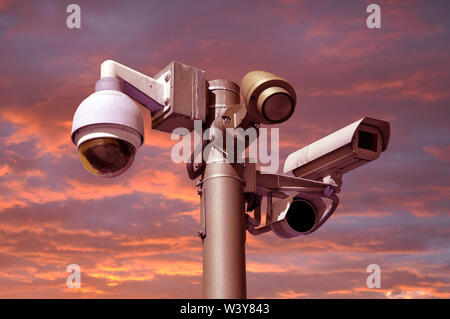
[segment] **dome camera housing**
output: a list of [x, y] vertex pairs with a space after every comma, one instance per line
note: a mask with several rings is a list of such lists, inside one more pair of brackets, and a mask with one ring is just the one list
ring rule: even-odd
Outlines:
[[133, 161], [136, 151], [142, 144], [144, 140], [144, 127], [142, 115], [139, 107], [136, 102], [122, 92], [114, 90], [102, 90], [92, 94], [83, 101], [76, 111], [73, 120], [72, 132], [71, 136], [73, 143], [77, 146], [79, 155], [83, 166], [91, 173], [98, 176], [107, 177], [111, 177], [119, 175], [129, 168]]

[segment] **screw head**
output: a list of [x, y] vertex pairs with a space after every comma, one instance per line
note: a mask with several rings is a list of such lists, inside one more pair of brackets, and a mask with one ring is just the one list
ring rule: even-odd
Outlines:
[[166, 74], [164, 78], [166, 82], [169, 82], [170, 78], [170, 74], [168, 74], [170, 73]]
[[165, 100], [164, 98], [164, 104], [165, 106], [169, 105], [170, 101], [169, 97], [168, 99], [167, 97]]

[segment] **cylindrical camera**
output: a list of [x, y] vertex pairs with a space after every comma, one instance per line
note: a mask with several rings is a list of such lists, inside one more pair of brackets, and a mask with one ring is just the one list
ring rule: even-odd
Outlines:
[[291, 84], [286, 80], [271, 73], [264, 71], [253, 71], [246, 74], [242, 80], [241, 85], [241, 90], [248, 112], [251, 121], [255, 123], [274, 124], [283, 122], [290, 118], [294, 111], [297, 99], [295, 91]]

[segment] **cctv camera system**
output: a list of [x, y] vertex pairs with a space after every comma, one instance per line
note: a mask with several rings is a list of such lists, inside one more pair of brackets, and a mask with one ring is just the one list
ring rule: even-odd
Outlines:
[[[206, 122], [209, 105], [217, 102], [207, 100], [208, 92], [214, 89], [214, 84], [209, 88], [204, 71], [175, 61], [164, 68], [153, 77], [151, 77], [111, 60], [107, 60], [101, 64], [101, 76], [95, 85], [96, 91], [83, 101], [75, 113], [72, 128], [72, 140], [78, 148], [81, 161], [86, 169], [93, 174], [104, 177], [114, 177], [124, 172], [131, 164], [138, 148], [143, 144], [144, 138], [143, 120], [138, 104], [151, 111], [152, 129], [171, 133], [175, 128], [182, 127], [192, 132], [195, 120]], [[279, 123], [288, 119], [295, 109], [296, 99], [295, 89], [285, 80], [265, 71], [249, 72], [242, 80], [246, 102], [244, 111], [242, 107], [224, 110], [225, 117], [236, 119], [232, 124], [241, 123], [248, 125], [263, 123]], [[122, 165], [116, 165], [116, 159], [120, 157]], [[230, 123], [224, 123], [223, 128], [230, 127]], [[111, 143], [115, 139], [121, 143]]]
[[[169, 132], [178, 127], [193, 129], [195, 120], [207, 121], [209, 105], [218, 102], [208, 100], [208, 91], [216, 89], [208, 86], [204, 71], [178, 62], [172, 62], [154, 76], [150, 77], [112, 60], [107, 60], [101, 64], [101, 78], [96, 84], [96, 91], [83, 101], [75, 112], [72, 129], [72, 140], [77, 147], [82, 164], [90, 172], [101, 177], [114, 177], [124, 172], [132, 164], [135, 154], [144, 141], [144, 125], [139, 103], [151, 112], [153, 129]], [[389, 141], [389, 123], [373, 118], [365, 117], [289, 155], [284, 163], [284, 174], [292, 172], [293, 176], [260, 173], [252, 163], [245, 163], [243, 173], [246, 198], [270, 197], [265, 226], [258, 228], [260, 221], [249, 216], [248, 230], [255, 235], [271, 230], [279, 237], [288, 238], [311, 233], [318, 229], [337, 207], [338, 199], [335, 193], [340, 191], [342, 174], [376, 159], [387, 148]], [[230, 118], [239, 120], [223, 125], [224, 129], [236, 126], [240, 123], [274, 124], [284, 122], [292, 116], [297, 100], [295, 90], [287, 80], [265, 71], [251, 71], [242, 78], [241, 88], [245, 110], [233, 104], [222, 113]], [[325, 200], [331, 199], [331, 205], [327, 206]], [[280, 199], [272, 204], [272, 197]]]
[[[186, 163], [188, 174], [191, 179], [201, 177], [197, 184], [200, 199], [201, 229], [198, 234], [203, 239], [203, 275], [204, 295], [210, 298], [245, 298], [245, 230], [256, 236], [270, 231], [280, 238], [291, 238], [315, 232], [329, 219], [339, 205], [338, 193], [341, 188], [343, 174], [379, 158], [380, 154], [387, 149], [390, 135], [389, 122], [365, 117], [289, 155], [285, 161], [283, 174], [267, 174], [256, 169], [256, 163], [247, 160], [243, 163], [230, 163], [222, 154], [226, 148], [220, 150], [213, 159], [209, 158], [200, 163]], [[131, 166], [137, 151], [144, 141], [144, 125], [141, 109], [150, 111], [152, 129], [171, 133], [176, 128], [195, 129], [194, 121], [201, 121], [202, 126], [221, 131], [223, 137], [227, 130], [253, 128], [258, 131], [260, 124], [275, 124], [284, 122], [293, 115], [298, 98], [293, 87], [287, 80], [265, 71], [251, 71], [243, 77], [240, 90], [238, 84], [225, 80], [206, 80], [204, 71], [174, 61], [152, 77], [110, 60], [101, 64], [101, 76], [95, 86], [95, 92], [82, 101], [74, 115], [71, 138], [78, 149], [80, 160], [88, 172], [101, 177], [112, 177], [122, 174]], [[264, 225], [262, 225], [263, 198], [266, 198]], [[241, 104], [239, 90], [244, 100]], [[202, 143], [202, 154], [206, 146]]]
[[[266, 225], [259, 228], [260, 218], [249, 217], [248, 229], [252, 234], [257, 235], [270, 231], [283, 238], [290, 238], [311, 233], [319, 229], [338, 207], [339, 199], [336, 194], [340, 192], [343, 174], [378, 158], [382, 152], [386, 150], [389, 143], [390, 131], [390, 126], [388, 122], [368, 117], [365, 117], [289, 155], [284, 163], [284, 173], [292, 173], [294, 177], [280, 175], [275, 178], [259, 173], [254, 166], [247, 165], [244, 174], [246, 184], [253, 185], [253, 189], [246, 189], [250, 195], [253, 191], [259, 197], [269, 196], [266, 215]], [[272, 204], [272, 196], [282, 198]], [[328, 197], [330, 201], [327, 208], [325, 201]], [[322, 184], [313, 185], [312, 181]]]

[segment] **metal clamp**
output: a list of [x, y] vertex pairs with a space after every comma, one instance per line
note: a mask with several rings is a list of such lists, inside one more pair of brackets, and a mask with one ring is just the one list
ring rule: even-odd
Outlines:
[[211, 179], [222, 177], [228, 177], [233, 178], [239, 181], [245, 185], [245, 181], [241, 178], [237, 176], [233, 175], [223, 174], [216, 174], [209, 176], [206, 178], [198, 182], [200, 183], [197, 184], [201, 185], [205, 183], [207, 181]]

